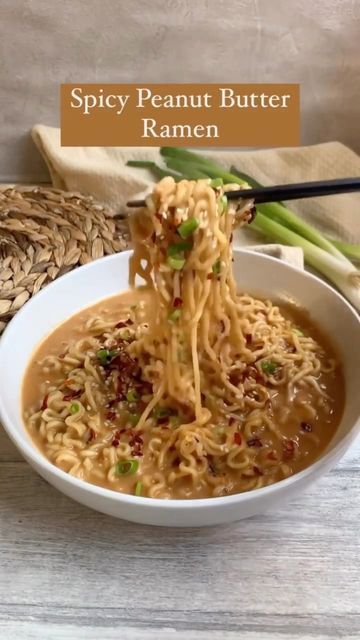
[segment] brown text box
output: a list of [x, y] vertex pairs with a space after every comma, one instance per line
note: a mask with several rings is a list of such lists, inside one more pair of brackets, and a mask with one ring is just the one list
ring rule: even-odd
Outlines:
[[155, 146], [159, 145], [192, 146], [252, 147], [257, 146], [295, 146], [300, 144], [300, 125], [299, 84], [229, 84], [65, 84], [61, 86], [61, 145], [66, 146]]

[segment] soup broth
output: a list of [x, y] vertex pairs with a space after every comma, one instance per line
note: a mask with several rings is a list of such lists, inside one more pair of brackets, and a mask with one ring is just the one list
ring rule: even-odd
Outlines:
[[[51, 462], [66, 472], [84, 480], [115, 491], [151, 497], [177, 499], [204, 498], [242, 492], [274, 483], [309, 466], [329, 444], [341, 419], [344, 402], [343, 376], [332, 347], [305, 314], [290, 306], [277, 307], [269, 301], [257, 301], [252, 311], [251, 326], [246, 334], [247, 354], [244, 362], [235, 363], [228, 376], [232, 386], [241, 389], [242, 399], [237, 406], [223, 405], [221, 390], [201, 396], [210, 417], [208, 424], [194, 426], [194, 411], [186, 396], [168, 406], [163, 403], [156, 405], [141, 425], [140, 417], [154, 399], [154, 392], [146, 366], [156, 367], [156, 358], [140, 363], [134, 345], [158, 314], [158, 302], [153, 290], [139, 288], [101, 302], [69, 319], [44, 340], [30, 362], [23, 384], [23, 415], [27, 429], [38, 447]], [[284, 360], [261, 355], [263, 323], [275, 330], [280, 326], [281, 334], [277, 344]], [[247, 305], [249, 296], [239, 296], [240, 304]], [[309, 368], [303, 362], [305, 351], [309, 355]]]

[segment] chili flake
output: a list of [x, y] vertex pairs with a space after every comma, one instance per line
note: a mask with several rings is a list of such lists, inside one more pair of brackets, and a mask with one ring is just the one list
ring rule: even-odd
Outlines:
[[300, 425], [302, 431], [307, 432], [312, 432], [313, 429], [311, 424], [303, 421]]
[[247, 446], [252, 447], [257, 447], [259, 448], [263, 446], [261, 441], [260, 438], [256, 437], [254, 437], [252, 438], [247, 440]]
[[241, 445], [242, 441], [242, 437], [240, 433], [239, 432], [235, 432], [234, 435], [234, 443], [239, 446]]
[[74, 391], [70, 390], [70, 392], [63, 396], [63, 400], [66, 401], [72, 400], [78, 398], [82, 395], [83, 392], [82, 389], [78, 389], [80, 390]]
[[295, 442], [292, 440], [287, 440], [283, 442], [283, 459], [285, 460], [289, 460], [293, 458], [295, 453]]
[[95, 433], [94, 429], [90, 428], [89, 431], [88, 437], [87, 439], [87, 443], [88, 443], [92, 441], [96, 438], [96, 431]]
[[278, 459], [276, 451], [270, 451], [267, 455], [268, 460], [277, 461]]
[[264, 475], [263, 471], [257, 466], [255, 464], [253, 467], [254, 474], [260, 476]]

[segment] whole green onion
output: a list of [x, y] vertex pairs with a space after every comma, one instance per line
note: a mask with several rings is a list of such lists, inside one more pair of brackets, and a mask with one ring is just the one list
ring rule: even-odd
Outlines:
[[138, 460], [134, 459], [131, 459], [127, 460], [119, 461], [115, 466], [115, 473], [118, 475], [127, 476], [132, 475], [137, 472], [139, 465], [139, 464]]
[[215, 178], [210, 181], [210, 186], [215, 189], [223, 186], [224, 183], [223, 182], [222, 178]]
[[327, 239], [342, 253], [350, 259], [357, 262], [360, 261], [360, 244], [354, 244], [334, 239]]
[[172, 176], [176, 182], [181, 178], [175, 174], [173, 174], [167, 170], [160, 168], [155, 162], [151, 161], [141, 161], [129, 160], [126, 164], [131, 167], [142, 168], [148, 169], [154, 173], [156, 177], [161, 179], [165, 177]]
[[168, 168], [178, 172], [181, 174], [181, 178], [185, 178], [189, 180], [193, 180], [204, 179], [209, 177], [202, 169], [195, 165], [186, 161], [179, 160], [174, 158], [167, 158], [165, 161]]
[[338, 288], [353, 305], [356, 309], [360, 311], [360, 273], [345, 257], [341, 260], [296, 233], [290, 229], [262, 214], [258, 211], [256, 219], [251, 226], [273, 240], [294, 246], [298, 246], [302, 248], [306, 262], [335, 284]]

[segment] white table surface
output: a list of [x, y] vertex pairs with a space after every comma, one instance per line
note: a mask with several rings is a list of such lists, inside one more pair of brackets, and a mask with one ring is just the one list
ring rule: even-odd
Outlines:
[[276, 511], [231, 525], [205, 529], [164, 529], [138, 526], [108, 517], [81, 506], [62, 495], [40, 478], [21, 457], [0, 427], [0, 640], [236, 640], [343, 640], [360, 638], [360, 441], [351, 449], [339, 466], [304, 494]]

